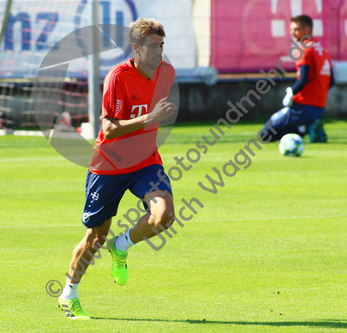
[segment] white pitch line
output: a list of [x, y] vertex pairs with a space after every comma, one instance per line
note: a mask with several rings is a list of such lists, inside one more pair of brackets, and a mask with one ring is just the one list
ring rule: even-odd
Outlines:
[[33, 158], [31, 157], [25, 158], [21, 157], [15, 158], [6, 158], [4, 159], [0, 158], [0, 164], [3, 163], [22, 162], [28, 162], [47, 161], [65, 161], [63, 157], [61, 156], [48, 156], [44, 157], [37, 157]]
[[[271, 220], [290, 219], [300, 219], [309, 218], [307, 219], [315, 218], [319, 218], [338, 217], [347, 217], [347, 215], [315, 215], [313, 216], [303, 216], [283, 217], [273, 217], [253, 218], [239, 218], [219, 219], [214, 219], [212, 220], [218, 222], [227, 221], [242, 221], [261, 220]], [[211, 220], [196, 220], [193, 222], [210, 222]]]
[[[313, 216], [303, 216], [285, 217], [253, 218], [240, 218], [218, 219], [214, 219], [213, 218], [213, 222], [236, 221], [270, 220], [293, 219], [302, 219], [306, 218], [310, 219], [315, 218], [320, 218], [343, 217], [347, 217], [347, 215], [317, 215]], [[0, 229], [21, 228], [45, 228], [68, 227], [78, 227], [83, 226], [76, 223], [77, 224], [61, 225], [35, 225], [15, 226], [0, 226]], [[190, 221], [185, 221], [184, 224], [188, 223], [189, 222], [211, 222], [212, 220], [203, 220], [193, 219]]]
[[74, 224], [70, 224], [68, 225], [27, 225], [23, 226], [19, 225], [7, 226], [0, 226], [0, 229], [22, 228], [24, 229], [37, 228], [47, 228], [64, 227], [79, 227], [84, 225], [80, 224], [82, 225]]

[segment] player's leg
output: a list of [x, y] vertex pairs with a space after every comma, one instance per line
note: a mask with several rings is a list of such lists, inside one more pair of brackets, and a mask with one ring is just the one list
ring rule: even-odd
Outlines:
[[112, 218], [111, 218], [98, 227], [88, 228], [85, 236], [79, 244], [74, 248], [73, 253], [72, 260], [70, 264], [69, 275], [72, 278], [68, 278], [69, 282], [73, 284], [79, 283], [81, 279], [88, 267], [90, 263], [93, 259], [94, 255], [98, 250], [104, 243], [108, 234], [111, 224]]
[[110, 252], [113, 258], [112, 275], [116, 284], [123, 285], [128, 281], [128, 269], [126, 260], [128, 256], [128, 251], [130, 247], [145, 239], [149, 239], [170, 227], [174, 220], [174, 208], [172, 194], [168, 192], [164, 194], [160, 191], [156, 191], [144, 196], [150, 207], [150, 212], [142, 216], [139, 220], [136, 225], [120, 236], [110, 239]]
[[150, 203], [150, 213], [146, 214], [140, 218], [138, 222], [129, 232], [130, 237], [133, 243], [135, 244], [147, 238], [148, 239], [158, 234], [155, 230], [156, 230], [160, 233], [165, 230], [169, 228], [172, 224], [174, 220], [174, 206], [172, 194], [168, 192], [164, 194], [160, 191], [155, 191], [145, 195], [146, 201]]
[[139, 198], [143, 200], [147, 213], [140, 218], [137, 223], [128, 232], [133, 243], [135, 244], [146, 238], [150, 238], [158, 234], [152, 229], [155, 229], [160, 232], [169, 228], [174, 219], [174, 208], [173, 199], [170, 181], [161, 165], [152, 165], [142, 170], [140, 176], [134, 184], [129, 188], [131, 192]]
[[325, 108], [318, 107], [309, 105], [296, 104], [296, 110], [293, 111], [290, 118], [290, 122], [295, 125], [299, 124], [303, 128], [304, 134], [309, 134], [310, 138], [309, 141], [310, 143], [317, 142], [327, 142], [327, 137], [324, 131], [323, 126], [323, 117], [325, 112]]
[[[323, 117], [325, 109], [313, 106], [294, 103], [293, 104], [292, 108], [286, 107], [272, 115], [269, 121], [271, 121], [271, 125], [277, 132], [277, 134], [272, 136], [271, 141], [275, 141], [281, 139], [282, 136], [289, 133], [296, 133], [302, 136], [306, 134], [310, 124], [314, 123], [317, 118], [320, 119]], [[311, 132], [316, 134], [318, 137], [318, 133], [322, 127], [320, 122], [316, 122], [317, 125], [313, 130], [311, 126]], [[268, 129], [266, 123], [263, 129], [268, 131], [270, 133], [269, 129]], [[263, 139], [266, 140], [268, 136], [263, 136]]]
[[318, 118], [313, 122], [307, 126], [307, 131], [309, 135], [310, 139], [309, 140], [310, 143], [326, 143], [328, 139], [323, 127], [323, 119], [319, 118]]
[[323, 119], [319, 119], [321, 123], [319, 127], [318, 128], [317, 132], [318, 136], [318, 142], [321, 143], [326, 143], [328, 141], [328, 137], [325, 131], [323, 126], [324, 124]]
[[127, 282], [128, 274], [128, 270], [126, 260], [129, 248], [142, 240], [148, 239], [158, 234], [164, 230], [170, 227], [174, 219], [174, 208], [171, 187], [169, 179], [165, 173], [162, 166], [158, 165], [152, 165], [139, 171], [137, 179], [132, 184], [129, 188], [132, 193], [143, 200], [148, 213], [143, 215], [137, 222], [133, 221], [133, 227], [114, 239], [110, 239], [110, 249], [113, 259], [113, 264], [112, 275], [116, 283], [123, 285]]
[[104, 243], [110, 227], [112, 219], [110, 219], [101, 226], [87, 229], [86, 235], [78, 245], [74, 249], [69, 271], [69, 277], [67, 277], [66, 285], [62, 293], [59, 298], [58, 303], [59, 307], [63, 310], [66, 316], [72, 319], [89, 319], [89, 316], [83, 311], [78, 298], [78, 288], [82, 277], [85, 273], [89, 265], [93, 260], [94, 255]]
[[118, 185], [119, 177], [115, 176], [110, 176], [96, 175], [88, 171], [86, 181], [86, 198], [82, 216], [82, 220], [87, 230], [86, 235], [74, 250], [66, 285], [61, 296], [59, 298], [58, 304], [68, 317], [74, 319], [78, 318], [85, 319], [89, 318], [83, 311], [79, 302], [78, 295], [78, 288], [81, 279], [93, 258], [94, 255], [104, 242], [110, 228], [112, 217], [116, 214], [119, 203], [126, 189], [122, 185], [122, 176], [119, 187]]
[[[286, 107], [282, 109], [273, 114], [268, 120], [263, 127], [262, 130], [263, 131], [261, 136], [264, 141], [273, 142], [281, 139], [283, 135], [290, 133], [292, 133], [291, 130], [293, 130], [292, 126], [288, 126], [289, 119], [290, 115], [290, 107]], [[271, 126], [274, 131], [272, 131], [269, 127]]]

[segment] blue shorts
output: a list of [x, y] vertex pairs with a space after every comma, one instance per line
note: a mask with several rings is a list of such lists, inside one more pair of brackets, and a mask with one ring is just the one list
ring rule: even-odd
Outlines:
[[[98, 175], [94, 174], [88, 170], [86, 180], [86, 198], [82, 216], [82, 221], [86, 228], [91, 228], [100, 226], [106, 221], [117, 214], [119, 204], [127, 188], [137, 197], [141, 199], [148, 193], [156, 191], [150, 183], [152, 182], [157, 185], [157, 189], [163, 191], [167, 191], [172, 195], [169, 178], [166, 175], [162, 166], [155, 164], [144, 168], [132, 173], [117, 175]], [[165, 180], [160, 181], [159, 176], [165, 176]], [[145, 210], [148, 206], [144, 203]]]
[[[299, 127], [303, 125], [309, 125], [317, 119], [322, 119], [325, 112], [325, 108], [308, 105], [293, 103], [293, 107], [286, 107], [277, 112], [270, 117], [269, 122], [271, 119], [271, 126], [277, 133], [273, 135], [266, 124], [264, 125], [263, 130], [266, 130], [272, 137], [271, 141], [280, 140], [285, 134], [292, 133], [296, 133], [303, 136], [307, 133], [299, 131]], [[263, 140], [267, 140], [267, 136], [263, 136]]]

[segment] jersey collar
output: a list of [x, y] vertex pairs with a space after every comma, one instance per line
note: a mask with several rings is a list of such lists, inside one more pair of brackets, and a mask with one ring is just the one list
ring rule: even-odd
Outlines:
[[132, 59], [130, 59], [127, 63], [130, 68], [134, 71], [139, 78], [150, 84], [152, 83], [156, 83], [157, 79], [158, 79], [159, 73], [161, 69], [161, 64], [159, 67], [153, 75], [151, 79], [148, 80], [139, 73], [138, 72], [135, 68], [134, 65], [134, 58]]

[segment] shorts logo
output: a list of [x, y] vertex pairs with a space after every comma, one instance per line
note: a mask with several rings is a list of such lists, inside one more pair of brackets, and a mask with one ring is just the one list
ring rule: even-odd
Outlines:
[[91, 194], [91, 196], [93, 199], [93, 200], [97, 201], [99, 198], [99, 193], [95, 192]]
[[116, 104], [116, 114], [117, 114], [122, 110], [123, 100], [121, 99], [117, 99]]
[[90, 220], [90, 213], [86, 212], [87, 213], [83, 213], [82, 218], [83, 222], [86, 223]]

